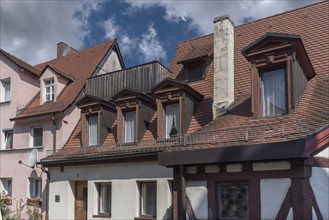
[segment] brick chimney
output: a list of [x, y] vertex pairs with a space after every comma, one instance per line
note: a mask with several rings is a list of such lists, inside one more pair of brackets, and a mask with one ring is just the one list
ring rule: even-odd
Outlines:
[[213, 114], [214, 118], [223, 114], [225, 114], [230, 107], [234, 100], [234, 24], [228, 15], [217, 17], [213, 21], [214, 23], [214, 93], [213, 110]]

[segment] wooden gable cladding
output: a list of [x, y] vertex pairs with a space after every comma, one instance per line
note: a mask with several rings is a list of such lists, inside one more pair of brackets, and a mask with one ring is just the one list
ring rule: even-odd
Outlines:
[[170, 79], [166, 79], [161, 82], [152, 89], [153, 94], [156, 96], [157, 110], [158, 114], [157, 121], [157, 133], [159, 139], [165, 139], [166, 137], [165, 133], [166, 119], [166, 115], [165, 110], [167, 105], [174, 104], [179, 104], [179, 126], [179, 130], [180, 134], [188, 133], [187, 132], [194, 112], [194, 108], [197, 102], [201, 100], [204, 96], [192, 88], [187, 84], [176, 80]]
[[99, 98], [89, 95], [85, 95], [76, 102], [77, 107], [81, 109], [82, 134], [82, 146], [89, 146], [88, 125], [88, 118], [92, 116], [97, 116], [97, 125], [98, 123], [97, 132], [97, 138], [98, 142], [97, 146], [102, 145], [113, 126], [116, 119], [116, 108], [113, 102], [103, 100]]
[[117, 111], [118, 113], [117, 118], [118, 144], [125, 144], [124, 137], [124, 118], [125, 112], [135, 111], [136, 117], [136, 138], [135, 142], [139, 143], [142, 139], [152, 119], [155, 112], [155, 99], [152, 97], [144, 93], [129, 89], [123, 89], [123, 90], [114, 96], [113, 95], [113, 99], [117, 106]]
[[262, 117], [262, 76], [261, 78], [262, 72], [282, 68], [285, 72], [286, 92], [287, 108], [287, 112], [289, 115], [297, 105], [305, 89], [308, 80], [315, 76], [315, 72], [304, 47], [300, 35], [275, 33], [268, 33], [263, 36], [243, 49], [242, 52], [245, 57], [250, 63], [251, 76], [252, 110], [254, 117]]

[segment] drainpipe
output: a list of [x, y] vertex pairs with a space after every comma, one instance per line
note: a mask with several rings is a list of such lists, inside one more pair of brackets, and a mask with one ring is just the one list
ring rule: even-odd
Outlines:
[[46, 184], [45, 189], [46, 187], [46, 204], [45, 209], [46, 213], [45, 220], [48, 220], [49, 218], [49, 191], [50, 179], [50, 175], [49, 171], [46, 170], [42, 164], [41, 166], [41, 170], [46, 173], [47, 177]]
[[53, 135], [53, 154], [56, 153], [56, 136], [57, 126], [55, 118], [55, 114], [56, 113], [52, 114], [53, 130], [52, 129]]

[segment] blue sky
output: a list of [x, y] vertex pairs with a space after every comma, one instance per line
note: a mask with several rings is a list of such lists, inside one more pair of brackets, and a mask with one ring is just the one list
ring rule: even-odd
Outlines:
[[112, 0], [86, 1], [63, 0], [59, 1], [48, 0], [44, 1], [37, 0], [29, 1], [14, 0], [8, 1], [0, 0], [0, 47], [29, 63], [35, 64], [55, 58], [56, 52], [56, 44], [62, 41], [79, 50], [83, 49], [110, 39], [117, 38], [127, 67], [154, 60], [158, 60], [168, 66], [173, 56], [178, 42], [211, 33], [213, 29], [213, 18], [220, 15], [229, 14], [236, 25], [272, 15], [313, 3], [316, 1], [286, 1], [282, 0], [268, 1], [237, 0], [231, 1], [195, 1], [183, 0], [179, 1], [169, 0], [134, 0], [130, 1], [126, 0], [116, 1]]

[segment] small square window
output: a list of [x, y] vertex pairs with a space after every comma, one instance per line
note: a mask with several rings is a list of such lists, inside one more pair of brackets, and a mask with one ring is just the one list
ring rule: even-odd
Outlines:
[[200, 80], [204, 78], [204, 62], [192, 62], [194, 63], [187, 64], [186, 69], [186, 75], [187, 81], [193, 81]]
[[166, 132], [165, 137], [168, 138], [174, 137], [180, 134], [180, 120], [179, 107], [179, 103], [176, 104], [166, 105], [165, 113], [166, 117], [165, 132]]
[[30, 183], [29, 191], [30, 195], [30, 198], [41, 198], [42, 196], [42, 179], [38, 178], [31, 178], [29, 179]]
[[0, 193], [4, 192], [7, 195], [11, 196], [12, 194], [12, 178], [2, 178], [0, 179], [1, 181], [2, 188], [1, 186], [1, 191]]
[[1, 80], [0, 97], [0, 102], [7, 102], [11, 100], [11, 83], [10, 79], [3, 79], [5, 80]]
[[219, 219], [248, 219], [248, 188], [246, 184], [218, 184], [218, 195], [219, 215]]
[[4, 142], [2, 150], [3, 149], [13, 149], [13, 130], [5, 130], [3, 131], [4, 137]]
[[88, 118], [88, 134], [89, 146], [94, 146], [98, 145], [98, 116], [92, 116]]
[[136, 142], [136, 111], [128, 111], [130, 112], [125, 112], [124, 117], [124, 142], [127, 143], [131, 143]]
[[109, 183], [99, 183], [97, 184], [98, 196], [98, 215], [103, 215], [110, 216], [111, 214], [111, 184]]
[[156, 197], [157, 191], [156, 182], [141, 182], [140, 185], [140, 216], [143, 217], [150, 217], [155, 218], [156, 216], [157, 199]]
[[54, 79], [46, 79], [45, 81], [44, 79], [45, 90], [45, 94], [44, 101], [47, 102], [54, 101]]
[[43, 128], [41, 127], [31, 127], [30, 133], [31, 137], [31, 147], [39, 147], [43, 146]]

